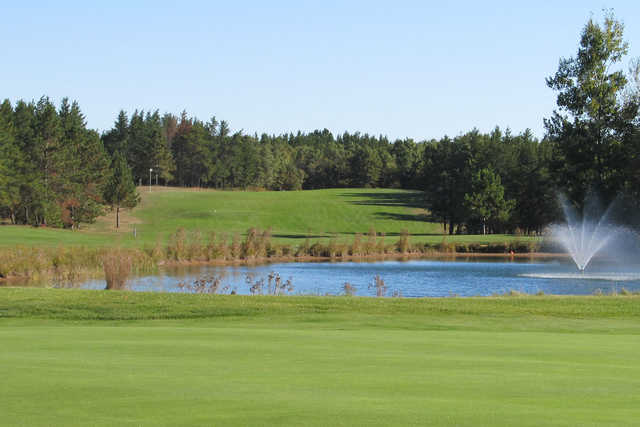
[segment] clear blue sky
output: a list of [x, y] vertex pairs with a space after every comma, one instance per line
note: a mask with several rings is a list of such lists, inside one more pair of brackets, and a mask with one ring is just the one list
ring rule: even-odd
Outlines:
[[179, 114], [183, 109], [205, 121], [213, 115], [228, 120], [235, 131], [278, 133], [327, 127], [333, 132], [358, 131], [419, 140], [459, 134], [475, 127], [487, 132], [497, 125], [519, 132], [528, 127], [540, 138], [544, 133], [542, 121], [555, 107], [555, 94], [545, 86], [545, 77], [555, 73], [560, 58], [575, 55], [581, 29], [592, 14], [600, 21], [603, 7], [613, 8], [617, 18], [625, 23], [625, 38], [631, 43], [630, 57], [640, 56], [640, 1], [475, 2], [334, 1], [248, 2], [133, 1], [83, 2], [6, 2], [0, 9], [0, 35], [3, 47], [0, 75], [0, 98], [32, 100], [46, 94], [58, 103], [64, 95], [79, 102], [90, 126], [101, 131], [111, 127], [119, 110], [152, 109]]

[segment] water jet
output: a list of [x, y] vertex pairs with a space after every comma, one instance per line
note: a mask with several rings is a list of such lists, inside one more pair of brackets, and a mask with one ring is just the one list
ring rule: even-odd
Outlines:
[[563, 246], [572, 258], [579, 272], [584, 273], [587, 267], [595, 256], [613, 243], [627, 229], [612, 222], [611, 213], [615, 202], [611, 203], [605, 210], [596, 198], [592, 196], [587, 201], [583, 210], [580, 214], [571, 203], [564, 197], [560, 195], [559, 200], [565, 216], [566, 224], [557, 224], [552, 227], [552, 237]]

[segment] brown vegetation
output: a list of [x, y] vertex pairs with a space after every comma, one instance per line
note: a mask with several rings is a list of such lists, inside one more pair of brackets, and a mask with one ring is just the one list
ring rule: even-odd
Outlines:
[[339, 240], [333, 237], [324, 242], [318, 240], [312, 244], [308, 238], [297, 247], [272, 242], [271, 230], [249, 229], [244, 239], [237, 233], [230, 237], [225, 233], [190, 231], [181, 228], [170, 236], [166, 245], [159, 241], [153, 246], [140, 249], [118, 249], [74, 247], [41, 248], [31, 247], [19, 247], [0, 249], [0, 279], [11, 277], [48, 278], [56, 284], [69, 283], [98, 275], [102, 269], [107, 277], [107, 269], [116, 271], [116, 277], [124, 274], [122, 269], [129, 265], [132, 273], [150, 271], [163, 264], [206, 263], [218, 264], [237, 263], [257, 263], [267, 261], [308, 261], [324, 259], [343, 260], [356, 259], [405, 258], [447, 255], [509, 254], [513, 256], [534, 252], [539, 248], [537, 242], [474, 243], [447, 243], [446, 238], [439, 244], [411, 243], [409, 234], [405, 229], [394, 244], [386, 242], [384, 235], [370, 228], [365, 238], [360, 234], [356, 234], [351, 242]]
[[107, 290], [122, 290], [126, 289], [126, 284], [132, 269], [133, 261], [131, 254], [121, 250], [113, 250], [104, 254], [102, 258]]

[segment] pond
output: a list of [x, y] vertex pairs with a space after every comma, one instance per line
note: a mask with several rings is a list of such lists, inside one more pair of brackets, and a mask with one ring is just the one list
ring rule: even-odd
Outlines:
[[[623, 288], [632, 291], [640, 291], [640, 270], [639, 266], [613, 267], [609, 264], [595, 262], [585, 273], [578, 272], [573, 263], [566, 259], [555, 260], [495, 259], [470, 259], [460, 260], [426, 260], [363, 262], [281, 263], [264, 265], [227, 267], [213, 266], [198, 266], [175, 268], [164, 268], [155, 275], [131, 278], [129, 288], [136, 291], [189, 292], [187, 288], [200, 278], [215, 276], [219, 278], [227, 293], [233, 291], [239, 294], [250, 294], [250, 286], [262, 278], [265, 282], [264, 291], [266, 293], [268, 275], [273, 272], [279, 275], [283, 282], [290, 279], [293, 289], [289, 294], [310, 295], [343, 294], [344, 283], [348, 282], [355, 288], [354, 295], [375, 296], [374, 279], [378, 275], [387, 287], [386, 295], [398, 294], [404, 297], [483, 296], [506, 293], [512, 290], [532, 294], [539, 292], [562, 295], [574, 294], [581, 295], [605, 292], [619, 291]], [[79, 287], [90, 289], [105, 289], [105, 280], [91, 280]]]

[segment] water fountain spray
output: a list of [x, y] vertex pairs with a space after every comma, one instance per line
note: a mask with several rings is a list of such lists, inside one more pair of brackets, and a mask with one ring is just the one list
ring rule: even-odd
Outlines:
[[566, 220], [566, 224], [552, 226], [552, 235], [570, 254], [579, 271], [583, 272], [589, 264], [593, 257], [609, 245], [624, 229], [611, 223], [610, 215], [614, 202], [603, 212], [598, 201], [594, 197], [590, 198], [581, 215], [575, 209], [566, 198], [561, 196], [560, 201]]

